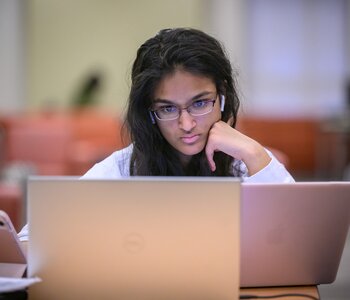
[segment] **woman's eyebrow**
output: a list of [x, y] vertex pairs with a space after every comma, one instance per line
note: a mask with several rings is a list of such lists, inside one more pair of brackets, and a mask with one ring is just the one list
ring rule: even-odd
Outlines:
[[170, 100], [158, 98], [153, 100], [153, 104], [158, 103], [173, 104], [171, 105], [176, 104]]
[[193, 99], [190, 100], [195, 100], [203, 97], [204, 96], [210, 95], [211, 94], [215, 94], [215, 92], [211, 91], [206, 91], [202, 92], [198, 94], [191, 98]]
[[[192, 97], [189, 101], [191, 101], [199, 99], [203, 97], [211, 94], [215, 94], [215, 92], [211, 91], [206, 91], [199, 93]], [[167, 99], [157, 98], [158, 99], [154, 99], [153, 103], [162, 103], [171, 104], [175, 104], [175, 102]]]

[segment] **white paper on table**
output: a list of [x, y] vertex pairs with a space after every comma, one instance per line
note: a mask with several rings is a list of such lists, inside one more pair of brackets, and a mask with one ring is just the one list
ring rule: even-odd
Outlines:
[[31, 285], [41, 281], [42, 280], [38, 277], [28, 278], [18, 278], [0, 277], [0, 293], [11, 292], [25, 289]]

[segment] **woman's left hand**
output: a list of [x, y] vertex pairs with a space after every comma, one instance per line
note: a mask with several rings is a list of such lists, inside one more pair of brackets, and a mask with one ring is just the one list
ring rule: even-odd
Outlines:
[[254, 140], [231, 127], [229, 124], [219, 120], [218, 122], [214, 123], [208, 134], [208, 138], [205, 150], [209, 165], [212, 171], [215, 171], [216, 167], [213, 157], [215, 152], [221, 151], [232, 157], [243, 161], [247, 167], [249, 176], [253, 175], [268, 165], [271, 159], [264, 147]]

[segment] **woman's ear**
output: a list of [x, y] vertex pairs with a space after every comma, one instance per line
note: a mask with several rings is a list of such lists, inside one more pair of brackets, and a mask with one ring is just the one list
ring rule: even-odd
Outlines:
[[220, 94], [220, 108], [222, 113], [224, 111], [225, 101], [225, 96], [222, 94]]

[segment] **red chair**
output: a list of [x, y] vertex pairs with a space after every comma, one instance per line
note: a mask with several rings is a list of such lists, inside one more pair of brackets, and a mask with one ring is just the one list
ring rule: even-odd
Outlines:
[[68, 122], [66, 118], [57, 116], [46, 117], [45, 115], [23, 115], [7, 119], [5, 130], [6, 131], [5, 140], [6, 145], [5, 158], [6, 163], [13, 163], [18, 162], [30, 164], [35, 167], [37, 174], [44, 175], [65, 175], [68, 171], [67, 161], [69, 144], [71, 137], [71, 130]]

